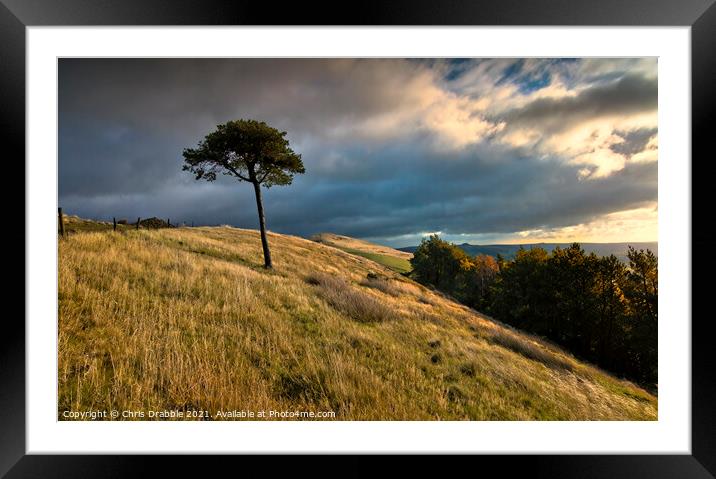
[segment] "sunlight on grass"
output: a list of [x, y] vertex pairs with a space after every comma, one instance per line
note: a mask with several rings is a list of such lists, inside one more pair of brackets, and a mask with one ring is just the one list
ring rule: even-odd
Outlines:
[[582, 363], [538, 339], [514, 331], [401, 276], [388, 267], [319, 243], [270, 233], [274, 271], [264, 271], [258, 232], [224, 227], [78, 233], [59, 240], [59, 411], [93, 409], [277, 409], [332, 410], [340, 420], [457, 420], [583, 420], [654, 420], [657, 416], [657, 399], [645, 391]]

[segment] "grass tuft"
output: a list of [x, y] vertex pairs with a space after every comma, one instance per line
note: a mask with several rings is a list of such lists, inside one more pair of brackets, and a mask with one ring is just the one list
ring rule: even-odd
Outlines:
[[539, 362], [551, 368], [572, 371], [572, 364], [553, 352], [548, 351], [529, 338], [521, 337], [507, 329], [498, 329], [491, 332], [486, 338], [490, 342], [502, 346], [520, 354], [525, 357]]
[[360, 285], [365, 287], [372, 288], [394, 297], [402, 296], [404, 290], [395, 285], [391, 279], [379, 276], [373, 276], [369, 273], [368, 277], [360, 282]]
[[376, 323], [398, 319], [400, 317], [393, 308], [387, 306], [374, 297], [354, 288], [351, 284], [342, 279], [332, 275], [321, 273], [315, 273], [306, 278], [306, 282], [318, 286], [322, 298], [339, 311], [346, 314], [354, 320], [363, 323]]

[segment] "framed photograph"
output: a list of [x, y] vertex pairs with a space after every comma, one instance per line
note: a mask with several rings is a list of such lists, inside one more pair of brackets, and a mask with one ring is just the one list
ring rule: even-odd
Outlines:
[[[713, 366], [707, 317], [695, 309], [709, 282], [694, 275], [711, 268], [707, 237], [693, 219], [708, 216], [703, 154], [714, 107], [716, 8], [711, 1], [613, 4], [586, 2], [455, 2], [444, 8], [429, 4], [375, 5], [347, 16], [317, 7], [272, 12], [269, 7], [225, 2], [179, 3], [168, 11], [162, 2], [113, 2], [98, 10], [91, 2], [2, 1], [2, 112], [11, 158], [25, 158], [25, 315], [3, 334], [1, 471], [9, 477], [84, 475], [136, 475], [153, 456], [222, 454], [219, 465], [235, 454], [464, 454], [505, 467], [503, 455], [515, 455], [507, 469], [552, 477], [713, 477], [716, 470]], [[205, 467], [181, 458], [182, 469]], [[366, 459], [352, 458], [358, 470]]]

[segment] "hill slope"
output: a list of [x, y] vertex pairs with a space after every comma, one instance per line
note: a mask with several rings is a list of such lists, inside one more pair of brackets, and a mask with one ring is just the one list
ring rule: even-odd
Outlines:
[[320, 233], [309, 238], [313, 241], [331, 246], [342, 250], [346, 252], [370, 259], [398, 273], [406, 273], [412, 271], [412, 266], [409, 261], [413, 256], [412, 252], [407, 252], [349, 237], [330, 233]]
[[657, 399], [634, 385], [613, 378], [536, 339], [496, 323], [369, 260], [304, 239], [270, 233], [269, 237], [276, 270], [264, 271], [258, 232], [225, 227], [77, 233], [59, 241], [59, 411], [92, 409], [139, 410], [159, 409], [208, 410], [213, 416], [218, 410], [335, 411], [336, 419], [413, 420], [450, 419], [500, 420], [657, 419]]

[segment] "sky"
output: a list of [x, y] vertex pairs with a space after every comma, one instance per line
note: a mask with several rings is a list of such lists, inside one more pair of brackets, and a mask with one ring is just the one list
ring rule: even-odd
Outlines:
[[516, 59], [59, 59], [59, 149], [58, 174], [59, 204], [67, 213], [95, 219], [158, 217], [199, 225], [227, 224], [256, 230], [258, 223], [253, 188], [226, 176], [214, 182], [197, 181], [182, 169], [182, 150], [193, 147], [219, 124], [239, 118], [262, 120], [286, 133], [293, 150], [301, 154], [307, 173], [296, 176], [291, 186], [275, 186], [263, 192], [268, 230], [307, 237], [318, 232], [332, 232], [398, 247], [418, 244], [423, 236], [435, 233], [455, 243], [616, 242], [657, 241], [657, 153], [657, 62], [656, 58]]

